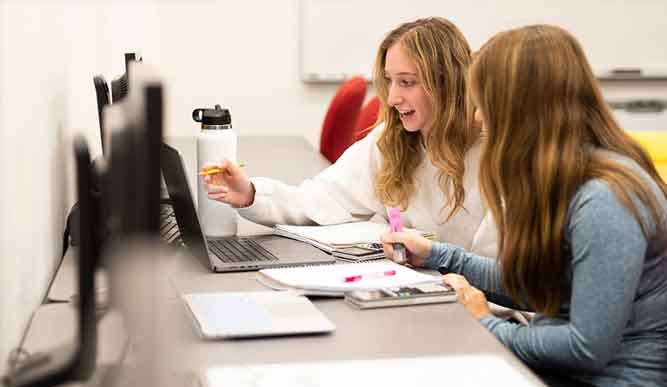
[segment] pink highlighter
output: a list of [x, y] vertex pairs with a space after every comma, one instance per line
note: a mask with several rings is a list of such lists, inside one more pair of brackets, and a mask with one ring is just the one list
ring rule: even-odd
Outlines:
[[[390, 208], [389, 213], [390, 230], [393, 232], [402, 232], [402, 227], [400, 215], [400, 210], [397, 208]], [[394, 251], [393, 254], [393, 261], [394, 261], [400, 264], [406, 263], [407, 259], [406, 255], [406, 249], [402, 243], [394, 243], [393, 246]]]

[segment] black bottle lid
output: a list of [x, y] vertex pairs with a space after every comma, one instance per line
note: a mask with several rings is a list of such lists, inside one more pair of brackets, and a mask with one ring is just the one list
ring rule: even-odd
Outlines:
[[204, 125], [231, 125], [231, 117], [230, 113], [228, 109], [223, 109], [220, 105], [216, 104], [214, 109], [198, 108], [192, 111], [192, 116], [194, 121], [202, 123]]

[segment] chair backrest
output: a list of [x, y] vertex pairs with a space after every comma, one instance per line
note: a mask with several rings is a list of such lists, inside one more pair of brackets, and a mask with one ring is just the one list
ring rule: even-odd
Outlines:
[[367, 86], [366, 81], [359, 75], [348, 80], [340, 86], [330, 104], [326, 114], [322, 128], [320, 140], [320, 152], [332, 163], [336, 161], [340, 156], [354, 141], [354, 137], [355, 125], [365, 97]]
[[373, 128], [378, 118], [380, 102], [378, 97], [374, 95], [374, 97], [370, 99], [362, 109], [357, 120], [355, 127], [355, 131], [354, 142], [358, 141], [364, 138]]

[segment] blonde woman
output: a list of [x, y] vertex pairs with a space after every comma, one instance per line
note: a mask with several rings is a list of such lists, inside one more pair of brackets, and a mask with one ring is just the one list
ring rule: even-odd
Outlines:
[[368, 219], [376, 215], [387, 219], [388, 207], [401, 207], [403, 221], [406, 226], [436, 233], [440, 240], [458, 244], [481, 254], [496, 256], [495, 228], [485, 221], [486, 209], [481, 205], [477, 174], [480, 153], [479, 130], [472, 127], [473, 115], [466, 92], [466, 75], [471, 59], [470, 48], [460, 31], [450, 22], [441, 18], [427, 18], [401, 25], [389, 33], [379, 47], [374, 70], [374, 81], [381, 104], [380, 118], [377, 127], [364, 139], [351, 146], [335, 163], [315, 177], [295, 187], [265, 178], [248, 179], [237, 166], [225, 161], [216, 165], [225, 169], [226, 173], [205, 178], [210, 199], [231, 204], [246, 218], [270, 226], [278, 223], [303, 225], [312, 224], [327, 225]]
[[[578, 42], [568, 32], [557, 27], [536, 25], [500, 33], [490, 40], [476, 56], [470, 72], [470, 91], [487, 140], [480, 165], [480, 178], [483, 195], [498, 226], [499, 249], [497, 262], [479, 256], [453, 244], [434, 243], [404, 232], [384, 235], [386, 254], [392, 255], [391, 242], [405, 242], [411, 264], [452, 272], [442, 279], [456, 289], [459, 301], [506, 346], [553, 385], [638, 386], [667, 386], [667, 189], [646, 152], [618, 126], [602, 96], [593, 73]], [[537, 311], [529, 326], [515, 325], [490, 315], [484, 292], [509, 295], [515, 303]]]

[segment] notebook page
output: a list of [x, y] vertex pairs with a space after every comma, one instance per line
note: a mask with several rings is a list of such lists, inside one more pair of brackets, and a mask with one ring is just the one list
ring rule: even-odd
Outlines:
[[[301, 226], [277, 225], [276, 228], [307, 239], [330, 245], [351, 245], [381, 241], [380, 240], [381, 235], [389, 231], [389, 225], [367, 221], [333, 225], [321, 226]], [[405, 228], [405, 231], [417, 231], [413, 229]]]
[[381, 261], [379, 262], [370, 262], [285, 268], [269, 269], [260, 270], [260, 273], [278, 282], [297, 289], [314, 290], [340, 291], [342, 292], [404, 286], [422, 283], [441, 282], [440, 277], [423, 274], [405, 266], [399, 265], [390, 261]]

